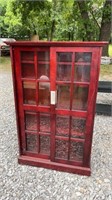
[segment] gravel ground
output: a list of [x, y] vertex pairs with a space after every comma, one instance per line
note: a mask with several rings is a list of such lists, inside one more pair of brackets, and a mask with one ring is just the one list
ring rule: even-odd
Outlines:
[[91, 165], [92, 171], [92, 175], [89, 177], [73, 174], [44, 169], [35, 167], [19, 165], [17, 160], [18, 152], [18, 147], [16, 126], [14, 105], [12, 83], [11, 73], [10, 66], [6, 66], [4, 69], [3, 65], [0, 69], [0, 132], [1, 136], [0, 147], [1, 164], [0, 165], [0, 179], [1, 177], [0, 185], [1, 190], [0, 192], [1, 196], [0, 200], [112, 200], [112, 136], [112, 118], [105, 116], [95, 116], [95, 121], [93, 142], [92, 155]]
[[97, 103], [107, 104], [112, 105], [112, 93], [103, 93], [99, 92], [98, 94], [97, 92]]

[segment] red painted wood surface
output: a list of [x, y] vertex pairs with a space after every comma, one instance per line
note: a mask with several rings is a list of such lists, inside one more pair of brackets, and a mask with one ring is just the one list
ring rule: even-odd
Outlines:
[[27, 41], [18, 41], [14, 42], [7, 42], [5, 43], [12, 45], [10, 46], [15, 46], [15, 47], [19, 46], [20, 47], [28, 47], [26, 46], [34, 47], [38, 47], [36, 46], [40, 47], [40, 46], [44, 47], [48, 46], [46, 47], [54, 47], [52, 46], [57, 47], [80, 47], [78, 46], [83, 47], [90, 47], [88, 46], [97, 47], [101, 47], [108, 44], [108, 42], [107, 41], [95, 42], [96, 41], [86, 42], [87, 41], [83, 42], [78, 41], [76, 42], [72, 42], [74, 41], [68, 42], [63, 41], [57, 42], [47, 42], [49, 41], [45, 42], [41, 41], [36, 42], [35, 40], [35, 42]]
[[[20, 152], [19, 163], [37, 166], [85, 175], [90, 175], [90, 166], [91, 152], [94, 118], [96, 98], [98, 84], [98, 80], [100, 64], [101, 51], [106, 42], [17, 42], [13, 43], [10, 43], [11, 47], [11, 54], [14, 89], [16, 110], [18, 134], [19, 146]], [[52, 105], [51, 100], [51, 91], [55, 91], [57, 94], [57, 100], [56, 104]]]

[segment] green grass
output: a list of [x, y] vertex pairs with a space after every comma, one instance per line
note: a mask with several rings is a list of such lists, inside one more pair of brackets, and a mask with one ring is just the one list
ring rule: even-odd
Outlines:
[[111, 45], [110, 43], [108, 52], [110, 57], [112, 57], [112, 43]]
[[100, 72], [102, 75], [111, 75], [112, 73], [112, 65], [101, 65]]
[[100, 68], [100, 80], [108, 81], [112, 81], [112, 64], [108, 65], [101, 65]]
[[0, 64], [5, 64], [10, 62], [10, 57], [8, 56], [4, 57], [6, 56], [1, 57], [0, 55]]

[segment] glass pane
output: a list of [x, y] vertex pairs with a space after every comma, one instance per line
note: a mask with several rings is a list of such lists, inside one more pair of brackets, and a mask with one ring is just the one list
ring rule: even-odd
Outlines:
[[57, 116], [56, 119], [56, 135], [63, 136], [69, 136], [69, 117], [67, 116]]
[[81, 142], [77, 142], [71, 141], [70, 152], [70, 160], [73, 161], [82, 161], [83, 160], [83, 156], [84, 144]]
[[87, 106], [88, 96], [88, 86], [77, 86], [79, 85], [76, 86], [75, 84], [74, 89], [74, 93], [72, 105], [72, 109], [77, 110], [87, 110]]
[[71, 137], [80, 138], [84, 138], [84, 133], [85, 129], [86, 121], [85, 119], [81, 118], [72, 117], [71, 126]]
[[49, 73], [49, 64], [38, 64], [38, 78], [41, 80], [45, 79], [43, 80], [49, 80], [49, 76], [50, 78]]
[[72, 62], [72, 53], [70, 52], [59, 52], [61, 53], [57, 53], [57, 62]]
[[64, 109], [69, 109], [70, 107], [70, 86], [66, 85], [61, 85], [57, 87], [57, 108]]
[[90, 66], [86, 66], [76, 65], [75, 68], [75, 81], [82, 81], [89, 82], [90, 80]]
[[71, 65], [60, 65], [60, 63], [57, 67], [57, 80], [68, 81], [72, 80], [71, 79]]
[[40, 114], [40, 130], [41, 132], [50, 133], [50, 115], [48, 114]]
[[37, 135], [33, 134], [31, 134], [27, 133], [26, 141], [27, 151], [36, 152], [37, 152]]
[[25, 129], [27, 130], [31, 130], [29, 131], [33, 130], [31, 131], [37, 130], [37, 117], [36, 113], [34, 113], [26, 112], [25, 115]]
[[34, 61], [34, 52], [28, 51], [24, 51], [22, 52], [21, 53], [21, 60], [24, 61]]
[[42, 136], [41, 134], [40, 139], [40, 153], [43, 154], [50, 154], [50, 137], [48, 136]]
[[36, 104], [36, 83], [34, 82], [28, 82], [30, 81], [26, 82], [27, 81], [23, 82], [23, 100], [25, 104], [33, 104], [31, 105]]
[[68, 159], [68, 141], [60, 140], [57, 139], [56, 142], [56, 148], [55, 146], [56, 150], [55, 154], [56, 158], [64, 159]]
[[91, 52], [79, 52], [75, 53], [75, 62], [91, 62], [92, 54]]
[[22, 72], [22, 77], [24, 78], [28, 78], [26, 77], [31, 78], [35, 77], [35, 73], [34, 64], [22, 64], [22, 70], [21, 68]]
[[50, 83], [48, 82], [39, 82], [39, 105], [45, 105], [46, 106], [50, 105]]
[[41, 51], [39, 52], [38, 53], [38, 61], [49, 61], [50, 59], [50, 52], [48, 51]]

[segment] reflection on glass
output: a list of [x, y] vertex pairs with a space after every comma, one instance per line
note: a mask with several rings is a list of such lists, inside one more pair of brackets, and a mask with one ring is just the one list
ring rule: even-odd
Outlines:
[[57, 116], [56, 119], [56, 135], [63, 136], [69, 136], [69, 117], [67, 116]]
[[48, 114], [43, 114], [45, 113], [42, 114], [41, 112], [40, 117], [40, 130], [41, 132], [50, 133], [50, 115]]
[[22, 72], [22, 77], [24, 78], [28, 78], [26, 77], [30, 78], [34, 78], [35, 76], [34, 64], [28, 64], [24, 63], [26, 64], [22, 64], [22, 70], [21, 68]]
[[86, 121], [85, 119], [81, 118], [72, 117], [71, 126], [71, 137], [80, 138], [84, 138], [84, 133], [85, 129]]
[[50, 105], [50, 83], [48, 82], [39, 82], [39, 105], [45, 105], [46, 106]]
[[75, 81], [83, 81], [88, 82], [90, 79], [90, 66], [86, 66], [76, 65], [75, 68]]
[[57, 62], [72, 62], [72, 53], [70, 52], [61, 52], [57, 53]]
[[37, 152], [37, 135], [33, 134], [32, 134], [27, 133], [26, 140], [26, 150], [29, 151], [33, 152]]
[[72, 105], [72, 109], [77, 110], [87, 110], [87, 106], [88, 96], [88, 86], [81, 86], [75, 85], [74, 88], [74, 93]]
[[55, 146], [56, 149], [55, 154], [56, 158], [63, 159], [68, 159], [68, 141], [60, 140], [56, 139], [56, 148]]
[[92, 54], [91, 52], [79, 52], [75, 53], [75, 62], [91, 62]]
[[66, 81], [70, 81], [71, 79], [71, 65], [62, 65], [58, 64], [57, 69], [57, 80]]
[[36, 104], [36, 83], [34, 82], [24, 81], [23, 84], [23, 100], [25, 104], [33, 104], [31, 105]]
[[70, 107], [70, 86], [66, 85], [58, 85], [57, 92], [58, 90], [57, 97], [58, 95], [57, 100], [57, 108], [64, 109], [69, 109]]
[[43, 154], [48, 154], [49, 156], [50, 152], [50, 137], [49, 136], [45, 136], [41, 135], [40, 138], [40, 153]]
[[43, 76], [46, 81], [46, 78], [49, 79], [49, 64], [38, 64], [38, 78], [41, 79], [42, 79]]
[[24, 61], [34, 61], [34, 52], [28, 51], [21, 51], [21, 60]]
[[83, 154], [84, 144], [80, 142], [77, 142], [71, 141], [70, 154], [70, 160], [73, 161], [83, 161]]
[[39, 51], [37, 55], [38, 57], [38, 61], [49, 61], [50, 59], [50, 52], [48, 51], [40, 51], [40, 53]]
[[26, 112], [25, 115], [25, 129], [28, 130], [32, 131], [37, 130], [37, 117], [36, 113]]

